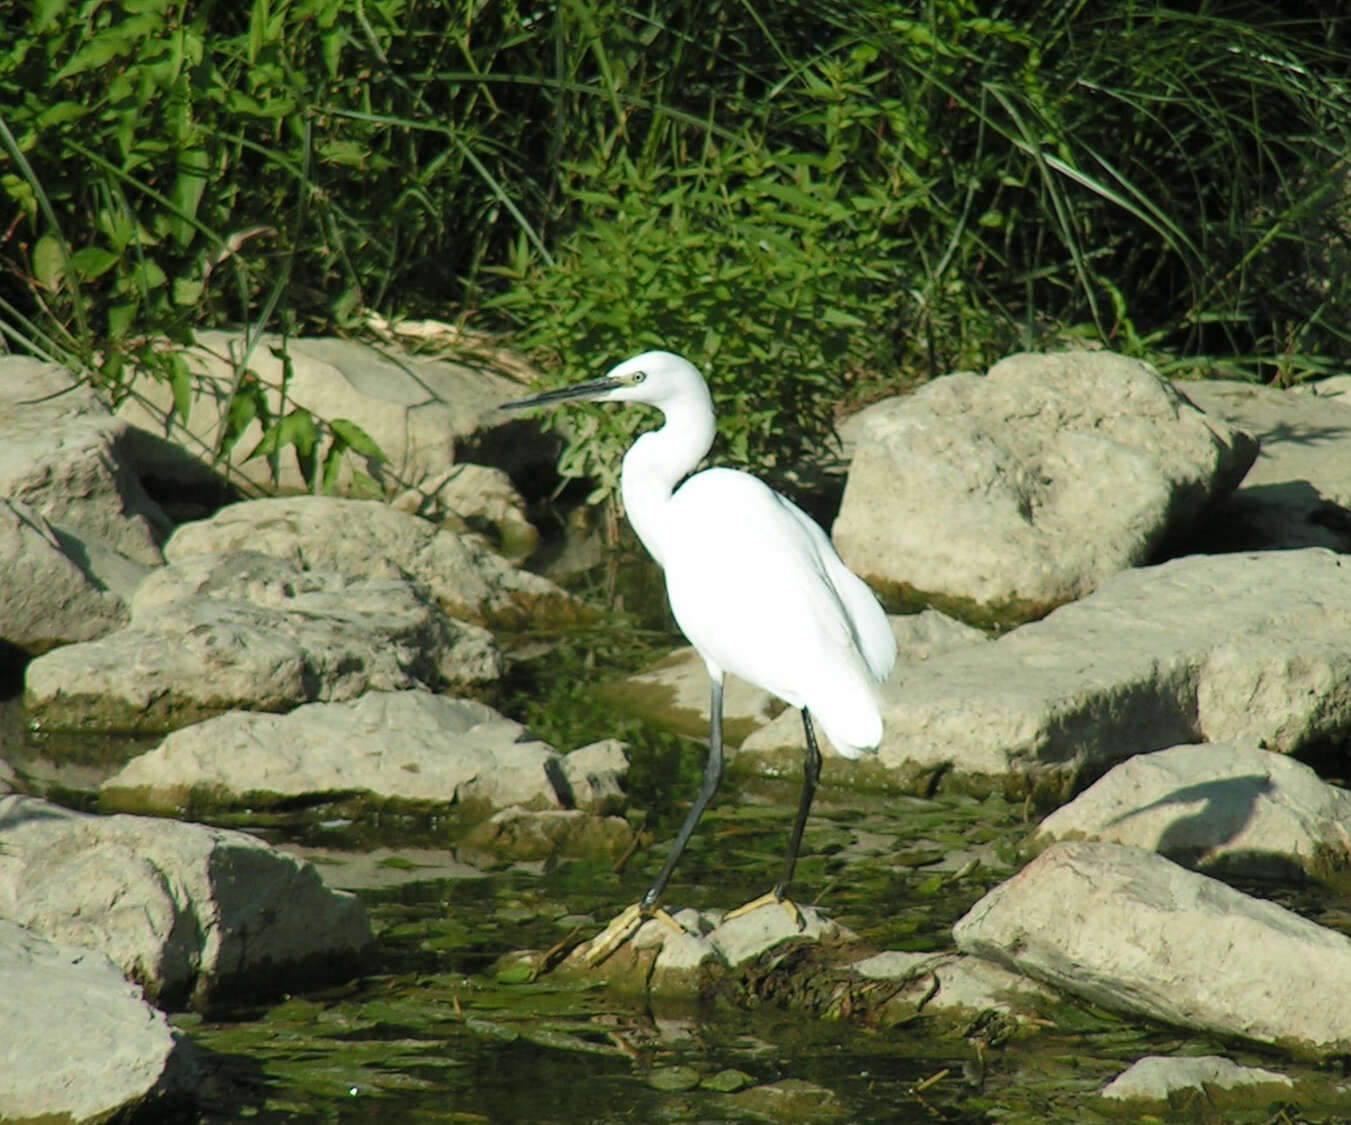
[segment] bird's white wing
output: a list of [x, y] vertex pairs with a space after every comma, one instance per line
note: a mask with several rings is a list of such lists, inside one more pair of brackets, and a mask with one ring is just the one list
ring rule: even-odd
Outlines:
[[881, 732], [873, 685], [894, 660], [894, 643], [885, 616], [867, 588], [841, 563], [824, 533], [800, 510], [751, 476], [729, 470], [709, 470], [688, 480], [673, 496], [664, 544], [666, 574], [672, 609], [682, 630], [713, 669], [728, 672], [775, 693], [793, 706], [809, 706], [838, 748], [874, 746]]

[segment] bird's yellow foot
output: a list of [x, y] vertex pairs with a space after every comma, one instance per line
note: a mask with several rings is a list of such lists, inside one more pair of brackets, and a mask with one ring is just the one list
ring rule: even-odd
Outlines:
[[733, 919], [750, 913], [764, 906], [777, 905], [783, 908], [789, 915], [798, 931], [806, 928], [806, 922], [798, 906], [789, 898], [779, 896], [775, 891], [771, 891], [726, 913], [722, 919], [724, 923]]
[[635, 903], [624, 910], [611, 921], [604, 930], [590, 941], [584, 960], [588, 967], [594, 967], [602, 963], [616, 951], [620, 945], [629, 940], [650, 917], [661, 921], [676, 933], [686, 933], [684, 929], [664, 908], [657, 906], [645, 910], [640, 903]]

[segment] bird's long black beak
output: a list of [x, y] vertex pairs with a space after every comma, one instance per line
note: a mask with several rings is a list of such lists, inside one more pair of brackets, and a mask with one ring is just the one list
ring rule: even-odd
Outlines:
[[501, 409], [511, 410], [551, 404], [571, 400], [597, 397], [622, 385], [620, 381], [606, 376], [567, 387], [545, 392], [523, 399], [502, 404]]

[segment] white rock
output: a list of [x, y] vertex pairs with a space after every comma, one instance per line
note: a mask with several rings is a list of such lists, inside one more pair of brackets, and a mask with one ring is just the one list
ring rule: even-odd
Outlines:
[[1026, 619], [1093, 590], [1113, 573], [1147, 561], [1167, 534], [1186, 528], [1209, 500], [1235, 487], [1255, 455], [1255, 443], [1192, 407], [1145, 363], [1106, 353], [1081, 352], [1052, 355], [1015, 355], [996, 364], [984, 378], [963, 372], [934, 380], [913, 394], [869, 407], [832, 536], [842, 556], [859, 575], [877, 584], [978, 608], [1002, 618]]
[[23, 502], [0, 499], [0, 572], [7, 577], [0, 587], [0, 640], [35, 655], [62, 644], [93, 639], [126, 623], [130, 616], [126, 603], [117, 594], [105, 589], [68, 553], [58, 534], [46, 520]]
[[1258, 900], [1142, 849], [1103, 843], [1055, 843], [1015, 877], [986, 894], [953, 928], [959, 950], [990, 959], [1103, 1007], [1170, 1024], [1317, 1055], [1343, 1055], [1351, 1051], [1351, 1008], [1326, 1000], [1351, 990], [1351, 940], [1270, 902]]
[[209, 519], [181, 525], [165, 545], [165, 556], [175, 563], [195, 555], [234, 552], [256, 552], [280, 558], [303, 570], [331, 571], [353, 578], [409, 580], [424, 590], [451, 616], [496, 624], [522, 624], [549, 612], [574, 617], [581, 611], [576, 600], [548, 580], [512, 566], [471, 537], [439, 529], [428, 521], [378, 502], [310, 496], [249, 500], [223, 508]]
[[605, 739], [574, 750], [564, 756], [561, 764], [572, 806], [593, 813], [607, 814], [621, 812], [626, 805], [626, 785], [629, 765], [628, 744], [616, 739]]
[[519, 566], [539, 547], [539, 531], [529, 522], [526, 503], [504, 470], [487, 466], [465, 463], [456, 465], [439, 478], [428, 480], [422, 488], [405, 491], [391, 501], [392, 506], [402, 511], [437, 519], [443, 529], [483, 534], [495, 551]]
[[1269, 1100], [1290, 1092], [1295, 1085], [1290, 1077], [1264, 1068], [1241, 1066], [1222, 1056], [1195, 1056], [1189, 1057], [1147, 1056], [1138, 1060], [1099, 1091], [1101, 1097], [1118, 1101], [1142, 1101], [1167, 1104], [1173, 1095], [1185, 1091], [1196, 1091], [1203, 1094], [1219, 1091], [1249, 1090], [1253, 1097]]
[[131, 429], [124, 421], [114, 418], [89, 387], [79, 383], [65, 368], [18, 356], [0, 356], [0, 497], [25, 503], [75, 542], [95, 541], [146, 566], [162, 563], [158, 545], [169, 530], [169, 521], [141, 484], [137, 468], [125, 451]]
[[185, 1050], [162, 1014], [144, 1002], [140, 992], [107, 957], [86, 948], [49, 941], [11, 922], [0, 920], [0, 1071], [0, 1117], [7, 1121], [103, 1122], [187, 1093], [196, 1074]]
[[284, 715], [236, 710], [172, 732], [154, 749], [135, 758], [102, 785], [101, 798], [109, 806], [180, 815], [198, 799], [226, 805], [314, 802], [354, 793], [448, 807], [461, 814], [472, 807], [478, 820], [503, 807], [562, 808], [557, 780], [565, 768], [561, 754], [485, 704], [418, 691], [372, 691], [350, 701], [306, 704]]
[[202, 1004], [226, 990], [262, 989], [279, 981], [320, 980], [325, 970], [349, 972], [373, 940], [361, 905], [353, 896], [326, 888], [312, 867], [243, 833], [146, 817], [81, 815], [29, 796], [0, 797], [0, 915], [49, 939], [105, 953], [161, 1005]]
[[1322, 781], [1313, 769], [1291, 758], [1251, 745], [1201, 744], [1138, 755], [1118, 765], [1078, 797], [1043, 820], [1028, 845], [1038, 850], [1057, 840], [1088, 839], [1132, 845], [1156, 851], [1181, 864], [1211, 873], [1287, 877], [1295, 870], [1322, 877], [1351, 866], [1351, 793]]
[[[1068, 794], [1082, 769], [1099, 775], [1111, 764], [1134, 754], [1192, 742], [1256, 741], [1285, 753], [1343, 738], [1351, 729], [1351, 560], [1322, 549], [1188, 558], [1114, 575], [1094, 594], [990, 642], [944, 653], [916, 666], [899, 665], [883, 689], [884, 735], [878, 758], [896, 777], [950, 775]], [[799, 753], [800, 735], [795, 716], [782, 716], [744, 741], [740, 754], [765, 755], [761, 768], [772, 769]]]
[[[414, 354], [398, 347], [385, 348], [343, 339], [290, 337], [284, 344], [291, 364], [288, 375], [280, 355], [283, 339], [270, 333], [261, 339], [245, 365], [258, 377], [274, 417], [299, 405], [326, 423], [340, 418], [355, 422], [376, 441], [388, 460], [380, 464], [348, 451], [337, 487], [362, 494], [353, 470], [361, 471], [385, 496], [412, 489], [426, 492], [455, 463], [457, 442], [482, 436], [483, 431], [503, 422], [495, 411], [502, 402], [521, 395], [519, 383], [481, 365], [470, 366]], [[207, 463], [211, 462], [237, 381], [236, 363], [245, 358], [243, 335], [224, 331], [198, 331], [196, 345], [183, 353], [195, 377], [188, 424], [172, 414], [172, 396], [166, 382], [137, 379], [133, 394], [118, 404], [119, 416], [148, 431], [165, 436]], [[310, 491], [289, 451], [279, 458], [276, 483], [266, 457], [248, 458], [261, 437], [261, 428], [253, 422], [229, 452], [229, 471], [264, 490]]]
[[1351, 458], [1346, 451], [1351, 432], [1351, 398], [1317, 391], [1325, 384], [1316, 384], [1312, 391], [1293, 391], [1230, 381], [1216, 380], [1175, 384], [1177, 389], [1209, 414], [1253, 435], [1260, 441], [1260, 453], [1239, 489], [1224, 500], [1206, 521], [1230, 548], [1323, 546], [1344, 552], [1351, 549]]
[[28, 664], [24, 704], [31, 718], [46, 729], [170, 730], [234, 708], [282, 712], [305, 702], [351, 699], [369, 690], [384, 691], [484, 683], [501, 675], [501, 656], [487, 630], [449, 618], [402, 580], [349, 580], [334, 574], [301, 571], [271, 556], [236, 554], [191, 557], [152, 573], [133, 596], [131, 625], [100, 639], [51, 651]]

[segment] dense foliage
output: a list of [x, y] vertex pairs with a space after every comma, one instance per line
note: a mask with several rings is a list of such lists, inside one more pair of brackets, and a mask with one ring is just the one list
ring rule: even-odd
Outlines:
[[[533, 5], [455, 0], [255, 0], [251, 5], [167, 0], [0, 0], [9, 43], [0, 49], [0, 199], [0, 329], [12, 345], [73, 363], [120, 395], [136, 371], [183, 382], [187, 372], [153, 342], [225, 321], [287, 331], [355, 328], [363, 311], [457, 317], [510, 335], [561, 379], [591, 375], [644, 346], [680, 349], [709, 370], [723, 409], [726, 458], [765, 463], [819, 440], [838, 408], [894, 385], [1074, 333], [1128, 352], [1243, 377], [1290, 381], [1345, 367], [1350, 350], [1351, 36], [1342, 17], [1291, 19], [1289, 6], [1196, 2], [1183, 11], [1151, 3], [794, 0], [780, 4], [604, 0]], [[594, 416], [568, 467], [607, 483], [633, 418]]]

